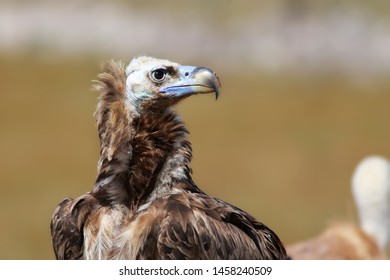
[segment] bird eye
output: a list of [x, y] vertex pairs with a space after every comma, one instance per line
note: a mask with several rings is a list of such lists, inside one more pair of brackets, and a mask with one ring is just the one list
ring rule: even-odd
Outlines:
[[164, 79], [167, 73], [167, 70], [165, 69], [155, 69], [157, 70], [153, 70], [151, 74], [152, 79], [156, 82], [162, 82]]

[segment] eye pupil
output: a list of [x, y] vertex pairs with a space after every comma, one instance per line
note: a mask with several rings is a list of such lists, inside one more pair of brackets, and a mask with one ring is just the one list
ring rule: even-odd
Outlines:
[[157, 69], [152, 72], [152, 76], [154, 80], [159, 81], [163, 80], [165, 78], [166, 72], [164, 69]]

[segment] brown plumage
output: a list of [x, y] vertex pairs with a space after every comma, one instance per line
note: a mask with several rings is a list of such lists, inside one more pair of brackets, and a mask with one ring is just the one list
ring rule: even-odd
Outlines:
[[186, 137], [188, 132], [179, 118], [173, 111], [174, 104], [191, 95], [201, 93], [214, 93], [218, 96], [220, 86], [218, 78], [209, 68], [182, 66], [168, 61], [147, 57], [140, 57], [133, 60], [126, 70], [122, 63], [112, 62], [108, 63], [103, 74], [99, 74], [96, 87], [100, 92], [100, 99], [95, 113], [101, 143], [96, 184], [91, 192], [76, 199], [66, 199], [59, 204], [52, 217], [51, 228], [53, 246], [57, 259], [287, 259], [286, 252], [281, 242], [275, 233], [250, 215], [242, 210], [221, 200], [209, 196], [199, 189], [191, 178], [190, 162], [192, 157], [191, 145]]
[[286, 246], [287, 251], [292, 259], [301, 260], [360, 260], [381, 259], [385, 259], [385, 252], [383, 252], [374, 238], [365, 232], [358, 226], [352, 223], [339, 223], [333, 224], [327, 228], [320, 234], [314, 238]]
[[390, 167], [389, 163], [386, 159], [377, 156], [364, 159], [358, 166], [353, 176], [352, 185], [352, 190], [360, 219], [360, 223], [357, 225], [350, 222], [341, 222], [332, 224], [316, 237], [286, 246], [288, 254], [294, 259], [302, 259], [327, 260], [332, 259], [357, 260], [382, 259], [386, 258], [386, 250], [388, 249], [390, 233]]

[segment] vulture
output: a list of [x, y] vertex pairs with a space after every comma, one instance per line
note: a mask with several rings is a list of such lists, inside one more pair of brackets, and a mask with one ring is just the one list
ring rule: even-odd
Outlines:
[[323, 259], [354, 260], [385, 259], [389, 243], [390, 233], [390, 164], [385, 158], [377, 156], [370, 156], [361, 161], [357, 167], [352, 177], [352, 192], [360, 221], [358, 225], [351, 222], [340, 222], [332, 224], [319, 235], [311, 239], [286, 246], [287, 253], [294, 259], [312, 259], [319, 260]]
[[192, 156], [192, 148], [187, 136], [188, 132], [174, 108], [178, 102], [192, 95], [214, 93], [217, 99], [220, 89], [219, 79], [213, 71], [204, 67], [185, 66], [165, 60], [142, 56], [133, 59], [127, 67], [121, 62], [109, 61], [95, 82], [95, 89], [101, 92], [95, 114], [100, 142], [100, 156], [96, 181], [92, 190], [75, 199], [66, 198], [56, 207], [51, 220], [51, 232], [53, 248], [57, 259], [198, 259], [287, 259], [286, 250], [277, 235], [269, 228], [246, 212], [220, 199], [207, 195], [192, 180], [190, 163]]

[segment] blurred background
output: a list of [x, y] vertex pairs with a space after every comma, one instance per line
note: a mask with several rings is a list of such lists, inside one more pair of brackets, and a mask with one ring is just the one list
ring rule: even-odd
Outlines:
[[49, 225], [54, 208], [64, 197], [76, 197], [90, 190], [94, 184], [99, 151], [97, 134], [93, 114], [97, 101], [97, 94], [91, 91], [91, 82], [99, 72], [102, 62], [112, 58], [129, 62], [133, 56], [150, 55], [189, 65], [207, 66], [218, 72], [222, 85], [222, 95], [217, 102], [210, 96], [197, 96], [184, 101], [178, 108], [189, 129], [194, 151], [193, 169], [195, 182], [207, 193], [230, 202], [249, 212], [272, 228], [286, 244], [314, 236], [332, 221], [357, 221], [350, 189], [351, 175], [358, 162], [368, 155], [377, 154], [390, 158], [390, 78], [390, 1], [304, 0], [242, 1], [236, 0], [200, 1], [28, 1], [0, 0], [0, 185], [0, 259], [53, 259]]

